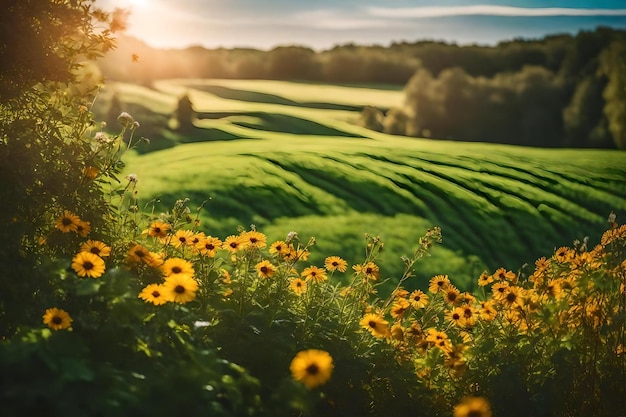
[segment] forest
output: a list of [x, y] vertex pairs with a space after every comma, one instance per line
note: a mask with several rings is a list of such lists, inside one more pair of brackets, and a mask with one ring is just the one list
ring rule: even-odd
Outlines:
[[400, 42], [386, 46], [345, 44], [321, 52], [302, 46], [281, 46], [268, 51], [251, 49], [208, 49], [198, 46], [180, 50], [157, 50], [133, 38], [121, 38], [117, 49], [97, 63], [106, 80], [130, 82], [150, 86], [155, 80], [173, 78], [260, 79], [345, 84], [373, 85], [405, 90], [406, 98], [404, 107], [390, 109], [373, 106], [364, 108], [361, 123], [368, 128], [393, 134], [463, 141], [479, 141], [541, 147], [606, 148], [626, 149], [626, 31], [600, 27], [593, 31], [581, 31], [575, 35], [557, 34], [538, 39], [517, 39], [500, 43], [494, 46], [461, 45], [435, 41]]

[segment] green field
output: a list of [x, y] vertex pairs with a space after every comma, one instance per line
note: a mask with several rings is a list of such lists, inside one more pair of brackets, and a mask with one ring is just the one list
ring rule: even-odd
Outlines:
[[[622, 219], [626, 216], [626, 154], [619, 151], [542, 149], [478, 143], [466, 143], [390, 136], [361, 128], [356, 123], [362, 106], [373, 105], [385, 109], [403, 104], [402, 90], [254, 80], [173, 80], [156, 82], [154, 89], [125, 84], [110, 83], [97, 102], [96, 115], [103, 115], [112, 91], [116, 92], [126, 109], [142, 124], [136, 134], [148, 136], [152, 141], [127, 158], [127, 172], [139, 175], [139, 198], [143, 204], [159, 196], [158, 212], [168, 209], [176, 199], [189, 197], [192, 209], [208, 199], [201, 213], [204, 232], [223, 238], [252, 223], [270, 239], [283, 239], [289, 231], [296, 230], [303, 241], [314, 235], [318, 242], [310, 261], [319, 264], [326, 255], [341, 255], [354, 264], [363, 258], [365, 233], [380, 235], [385, 243], [381, 270], [386, 278], [397, 279], [404, 268], [400, 256], [410, 256], [419, 238], [428, 227], [441, 226], [445, 240], [428, 259], [418, 265], [418, 279], [407, 287], [423, 287], [427, 277], [440, 273], [449, 274], [452, 280], [466, 289], [483, 269], [493, 270], [501, 266], [516, 270], [540, 256], [548, 256], [555, 247], [571, 245], [573, 241], [590, 235], [590, 244], [596, 244], [612, 210]], [[193, 133], [179, 134], [170, 120], [178, 98], [187, 92], [198, 114]]]

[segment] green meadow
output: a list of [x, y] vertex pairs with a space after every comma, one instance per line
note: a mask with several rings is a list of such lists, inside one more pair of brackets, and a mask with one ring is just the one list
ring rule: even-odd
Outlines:
[[[131, 84], [109, 83], [96, 100], [95, 116], [104, 118], [113, 93], [141, 125], [134, 135], [151, 139], [125, 158], [126, 172], [139, 175], [139, 205], [159, 212], [169, 209], [177, 199], [190, 198], [192, 208], [198, 206], [203, 232], [223, 238], [253, 224], [271, 240], [284, 239], [287, 232], [295, 230], [303, 241], [313, 236], [318, 240], [310, 261], [320, 266], [327, 255], [340, 255], [352, 263], [363, 257], [365, 234], [380, 236], [384, 243], [382, 275], [394, 282], [405, 268], [400, 256], [410, 257], [425, 229], [440, 225], [444, 243], [433, 249], [432, 256], [418, 263], [417, 278], [406, 287], [425, 288], [428, 278], [436, 274], [446, 274], [462, 288], [470, 289], [479, 273], [502, 267], [523, 273], [534, 269], [534, 259], [589, 236], [589, 246], [597, 244], [611, 210], [622, 219], [626, 214], [626, 155], [620, 151], [583, 149], [578, 150], [535, 148], [402, 137], [375, 132], [358, 126], [360, 111], [369, 104], [384, 110], [403, 105], [403, 90], [385, 86], [354, 86], [255, 80], [178, 80], [157, 81], [152, 89]], [[197, 114], [192, 131], [178, 131], [173, 115], [179, 98], [187, 93]]]

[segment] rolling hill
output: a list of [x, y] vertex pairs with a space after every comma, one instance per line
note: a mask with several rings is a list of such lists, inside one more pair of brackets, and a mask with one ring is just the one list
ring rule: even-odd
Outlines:
[[[555, 247], [571, 245], [573, 240], [590, 236], [590, 245], [597, 242], [611, 210], [620, 218], [626, 218], [626, 154], [616, 151], [525, 148], [494, 144], [453, 142], [392, 136], [367, 130], [355, 124], [363, 105], [374, 105], [383, 109], [401, 105], [404, 93], [397, 89], [254, 80], [160, 80], [152, 89], [126, 84], [112, 84], [102, 95], [95, 114], [103, 116], [112, 91], [142, 125], [137, 134], [147, 131], [152, 142], [127, 158], [127, 171], [139, 175], [139, 197], [144, 204], [158, 196], [161, 203], [157, 210], [166, 210], [176, 199], [189, 197], [193, 208], [208, 200], [201, 212], [202, 231], [222, 238], [252, 224], [273, 239], [283, 239], [290, 230], [297, 231], [304, 241], [314, 235], [318, 241], [310, 262], [320, 264], [326, 255], [341, 255], [354, 264], [363, 260], [365, 233], [380, 235], [385, 244], [381, 269], [384, 276], [396, 280], [404, 269], [400, 256], [410, 256], [425, 229], [437, 225], [443, 229], [444, 243], [433, 250], [433, 256], [418, 264], [417, 279], [408, 286], [423, 287], [427, 278], [435, 274], [447, 274], [460, 286], [468, 289], [480, 272], [502, 266], [516, 271], [541, 256], [549, 256]], [[198, 114], [194, 129], [185, 133], [175, 130], [171, 118], [179, 97], [188, 93]]]

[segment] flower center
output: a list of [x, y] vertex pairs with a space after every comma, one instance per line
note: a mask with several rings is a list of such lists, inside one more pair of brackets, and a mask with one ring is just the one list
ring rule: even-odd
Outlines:
[[175, 292], [179, 294], [183, 294], [185, 291], [185, 290], [184, 286], [180, 285], [177, 285], [174, 290]]
[[89, 261], [85, 261], [87, 262], [84, 262], [83, 267], [85, 270], [90, 270], [94, 268], [94, 264]]
[[64, 226], [68, 226], [72, 224], [72, 223], [71, 219], [67, 218], [63, 218], [62, 223]]
[[152, 295], [154, 298], [158, 298], [160, 296], [160, 292], [155, 290], [155, 291], [152, 292]]
[[58, 316], [54, 316], [51, 321], [55, 324], [58, 325], [62, 323], [62, 318]]
[[182, 269], [178, 266], [174, 266], [171, 271], [172, 271], [172, 273], [176, 274], [180, 274], [182, 271]]
[[316, 375], [318, 374], [320, 370], [318, 365], [316, 364], [310, 364], [310, 365], [306, 367], [306, 373], [310, 375]]

